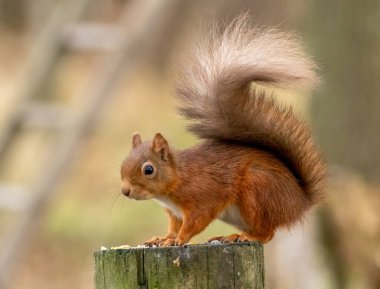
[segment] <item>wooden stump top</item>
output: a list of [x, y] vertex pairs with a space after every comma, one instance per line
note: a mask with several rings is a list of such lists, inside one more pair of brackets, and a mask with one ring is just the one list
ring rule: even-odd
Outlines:
[[132, 288], [161, 289], [227, 289], [231, 288], [254, 289], [264, 289], [264, 265], [263, 246], [259, 243], [254, 242], [250, 243], [219, 244], [213, 245], [209, 244], [191, 245], [184, 247], [154, 248], [148, 248], [112, 249], [95, 252], [95, 289], [127, 289]]

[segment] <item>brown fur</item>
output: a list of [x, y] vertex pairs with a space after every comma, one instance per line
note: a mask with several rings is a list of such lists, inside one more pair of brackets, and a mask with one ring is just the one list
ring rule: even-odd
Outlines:
[[[318, 152], [315, 148], [307, 126], [295, 116], [291, 109], [278, 106], [272, 99], [249, 88], [252, 81], [283, 86], [294, 84], [313, 85], [317, 80], [313, 72], [314, 64], [304, 55], [297, 41], [289, 35], [271, 30], [248, 29], [245, 16], [238, 19], [222, 33], [215, 32], [198, 45], [177, 86], [178, 96], [182, 100], [181, 113], [192, 121], [190, 130], [205, 140], [195, 147], [180, 151], [172, 150], [163, 136], [158, 133], [152, 142], [142, 142], [138, 134], [133, 137], [133, 148], [130, 155], [123, 163], [121, 171], [124, 195], [137, 199], [156, 199], [165, 205], [170, 220], [168, 236], [161, 238], [153, 238], [145, 243], [166, 246], [185, 243], [206, 228], [209, 223], [216, 218], [220, 218], [238, 227], [242, 232], [239, 240], [255, 240], [266, 242], [270, 240], [278, 227], [288, 227], [301, 220], [305, 211], [322, 199], [322, 185], [325, 178], [325, 167]], [[154, 174], [145, 176], [142, 168], [148, 164], [154, 166]], [[227, 240], [235, 240], [237, 235], [231, 235]]]

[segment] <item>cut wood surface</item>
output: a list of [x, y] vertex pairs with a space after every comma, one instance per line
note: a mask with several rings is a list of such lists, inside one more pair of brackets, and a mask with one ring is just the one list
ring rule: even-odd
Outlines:
[[229, 288], [264, 289], [264, 265], [263, 246], [258, 242], [248, 243], [220, 244], [214, 245], [209, 244], [195, 245], [184, 247], [154, 248], [136, 248], [103, 250], [95, 253], [95, 289], [122, 289], [137, 288], [154, 289], [158, 288], [167, 289], [196, 289], [201, 288], [216, 289]]

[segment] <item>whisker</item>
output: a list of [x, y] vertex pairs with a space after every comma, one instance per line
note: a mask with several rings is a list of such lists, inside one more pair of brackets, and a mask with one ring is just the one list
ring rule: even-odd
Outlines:
[[110, 201], [110, 207], [111, 211], [113, 210], [115, 206], [118, 202], [120, 199], [121, 194], [122, 196], [121, 192], [117, 191], [111, 196]]

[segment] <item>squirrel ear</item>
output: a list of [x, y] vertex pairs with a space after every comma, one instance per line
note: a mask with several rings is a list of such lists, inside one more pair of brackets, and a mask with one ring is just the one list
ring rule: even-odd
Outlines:
[[162, 160], [167, 161], [168, 159], [169, 151], [169, 147], [168, 143], [161, 133], [157, 133], [154, 138], [152, 143], [152, 147], [151, 147], [154, 152], [159, 153], [160, 156]]
[[138, 133], [135, 133], [132, 137], [132, 147], [134, 148], [142, 144], [141, 137]]

